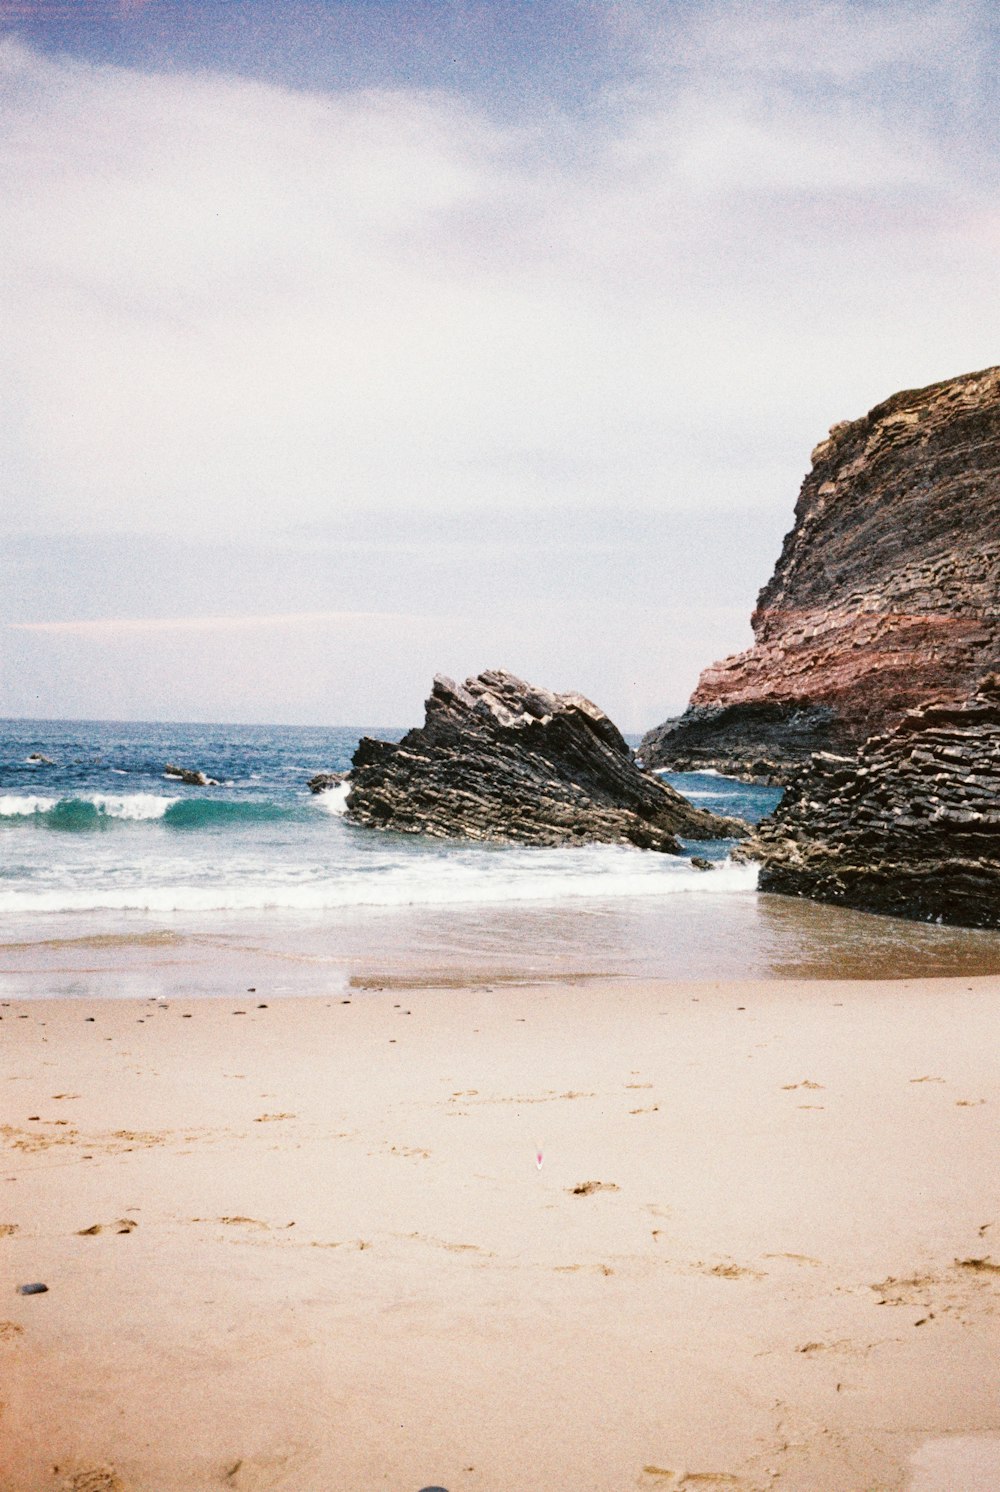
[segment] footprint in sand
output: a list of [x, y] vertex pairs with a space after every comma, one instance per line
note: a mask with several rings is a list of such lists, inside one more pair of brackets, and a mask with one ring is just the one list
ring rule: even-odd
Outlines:
[[580, 1264], [573, 1264], [557, 1266], [553, 1266], [553, 1271], [559, 1273], [574, 1273], [584, 1271], [598, 1273], [605, 1277], [613, 1276], [615, 1272], [613, 1268], [602, 1263], [597, 1265], [587, 1266]]
[[940, 1280], [934, 1275], [915, 1275], [908, 1277], [899, 1277], [889, 1276], [883, 1281], [871, 1284], [869, 1288], [879, 1296], [878, 1304], [893, 1306], [926, 1306], [928, 1302], [928, 1292], [931, 1287], [940, 1284]]
[[640, 1487], [654, 1487], [677, 1490], [700, 1488], [740, 1488], [743, 1484], [740, 1478], [728, 1472], [691, 1472], [675, 1471], [652, 1464], [648, 1464], [643, 1467], [642, 1473], [636, 1485]]
[[996, 1294], [994, 1276], [1000, 1273], [1000, 1264], [994, 1262], [990, 1256], [974, 1256], [955, 1260], [948, 1270], [940, 1274], [915, 1275], [904, 1278], [890, 1277], [869, 1287], [876, 1293], [878, 1306], [911, 1308], [921, 1311], [920, 1319], [911, 1323], [917, 1327], [939, 1317], [948, 1316], [965, 1323], [981, 1312], [992, 1313]]
[[977, 1273], [994, 1274], [1000, 1274], [1000, 1264], [993, 1261], [989, 1255], [981, 1257], [969, 1257], [961, 1259], [955, 1258], [955, 1265], [959, 1268]]
[[394, 1236], [431, 1245], [453, 1253], [471, 1253], [490, 1258], [495, 1257], [491, 1251], [482, 1248], [475, 1244], [449, 1241], [430, 1235], [426, 1235], [419, 1233], [399, 1234]]
[[108, 1224], [96, 1223], [85, 1228], [77, 1231], [77, 1236], [95, 1236], [103, 1232], [112, 1231], [118, 1234], [131, 1234], [139, 1225], [134, 1219], [122, 1218]]
[[65, 1478], [61, 1484], [65, 1492], [124, 1492], [124, 1485], [113, 1468], [105, 1466], [82, 1470]]
[[746, 1278], [759, 1280], [767, 1277], [764, 1273], [745, 1266], [741, 1266], [731, 1261], [726, 1261], [710, 1266], [699, 1261], [695, 1266], [698, 1271], [713, 1277], [729, 1279]]

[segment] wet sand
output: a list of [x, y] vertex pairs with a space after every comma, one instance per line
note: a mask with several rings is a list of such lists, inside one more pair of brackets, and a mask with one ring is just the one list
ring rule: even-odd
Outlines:
[[[732, 1488], [816, 1492], [972, 1492], [1000, 1485], [1000, 1074], [997, 1053], [1000, 978], [894, 982], [574, 983], [472, 989], [395, 987], [271, 1001], [262, 989], [228, 1000], [12, 1000], [1, 1008], [0, 1333], [0, 1486], [13, 1492], [192, 1492], [215, 1488], [350, 1492], [368, 1488], [556, 1492]], [[24, 1297], [15, 1287], [34, 1281], [49, 1291]]]

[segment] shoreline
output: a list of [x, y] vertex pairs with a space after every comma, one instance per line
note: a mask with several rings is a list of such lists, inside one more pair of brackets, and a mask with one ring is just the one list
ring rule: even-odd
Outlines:
[[235, 997], [252, 984], [266, 992], [262, 998], [323, 997], [362, 987], [417, 987], [520, 984], [589, 978], [635, 984], [666, 978], [675, 982], [756, 978], [767, 980], [962, 977], [1000, 976], [1000, 933], [917, 923], [836, 908], [798, 898], [748, 891], [718, 893], [710, 876], [696, 876], [693, 889], [663, 897], [568, 898], [555, 902], [481, 902], [341, 908], [319, 913], [269, 912], [159, 914], [94, 911], [11, 918], [0, 944], [0, 998], [154, 998]]
[[[417, 987], [275, 999], [245, 988], [239, 1000], [12, 1000], [0, 1008], [5, 1060], [1, 1225], [7, 1287], [0, 1336], [6, 1402], [0, 1479], [11, 1492], [194, 1492], [213, 1485], [251, 1492], [353, 1492], [363, 1487], [592, 1492], [710, 1486], [807, 1492], [972, 1491], [1000, 1482], [999, 1204], [994, 1183], [1000, 1104], [994, 1033], [1000, 978], [900, 981], [588, 982], [457, 989]], [[14, 1286], [38, 1280], [49, 1293], [24, 1298]]]

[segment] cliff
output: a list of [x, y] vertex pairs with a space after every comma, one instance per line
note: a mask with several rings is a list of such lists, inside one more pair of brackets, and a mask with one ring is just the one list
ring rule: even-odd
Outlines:
[[1000, 367], [894, 395], [861, 419], [836, 425], [815, 450], [776, 569], [760, 593], [752, 620], [755, 642], [751, 649], [705, 669], [684, 715], [648, 733], [638, 751], [645, 765], [680, 769], [710, 766], [737, 775], [781, 782], [814, 751], [851, 752], [870, 736], [890, 729], [908, 710], [929, 699], [959, 702], [1000, 658]]
[[442, 676], [435, 678], [423, 726], [410, 731], [398, 744], [362, 738], [353, 758], [346, 808], [349, 819], [370, 827], [437, 836], [549, 846], [592, 842], [625, 843], [669, 853], [683, 853], [678, 835], [691, 839], [732, 837], [746, 832], [746, 824], [700, 811], [659, 779], [639, 769], [618, 729], [598, 707], [578, 694], [556, 694], [530, 685], [505, 671], [487, 671], [460, 686]]
[[775, 813], [761, 824], [741, 855], [761, 861], [759, 889], [803, 896], [865, 910], [984, 928], [1000, 928], [1000, 676], [989, 675], [970, 699], [960, 705], [934, 704], [910, 712], [886, 735], [873, 737], [850, 759], [819, 753], [789, 787]]

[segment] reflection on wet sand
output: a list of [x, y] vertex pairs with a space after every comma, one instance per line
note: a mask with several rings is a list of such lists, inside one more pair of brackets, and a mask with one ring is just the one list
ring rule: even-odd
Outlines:
[[674, 980], [753, 978], [909, 978], [1000, 973], [1000, 934], [909, 922], [754, 892], [719, 895], [709, 892], [684, 896], [526, 904], [343, 908], [327, 913], [220, 914], [159, 917], [108, 912], [40, 917], [19, 924], [17, 941], [0, 943], [0, 981], [8, 994], [75, 996], [227, 994], [260, 983], [271, 995], [325, 993], [341, 988], [515, 984], [554, 978], [668, 978]]

